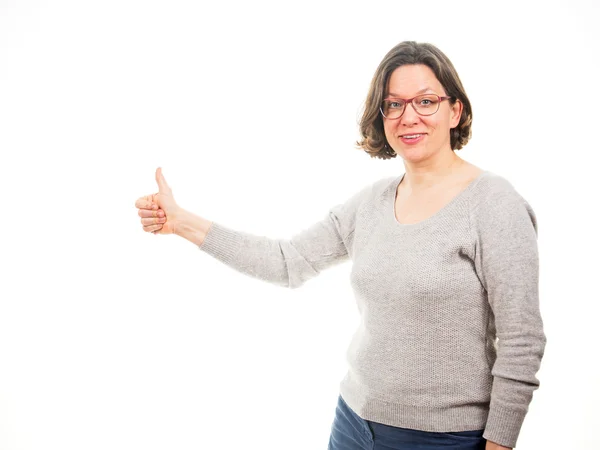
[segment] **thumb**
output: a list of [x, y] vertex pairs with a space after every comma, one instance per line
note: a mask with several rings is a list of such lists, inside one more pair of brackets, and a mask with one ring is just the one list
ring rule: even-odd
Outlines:
[[159, 188], [159, 193], [171, 193], [171, 190], [165, 179], [164, 175], [162, 174], [162, 170], [159, 166], [156, 171], [155, 177]]

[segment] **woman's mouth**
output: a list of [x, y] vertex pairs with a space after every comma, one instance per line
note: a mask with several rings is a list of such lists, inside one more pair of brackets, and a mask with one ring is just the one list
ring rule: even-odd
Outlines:
[[415, 134], [407, 134], [400, 136], [401, 141], [406, 144], [412, 145], [422, 141], [426, 134], [422, 133], [417, 133]]

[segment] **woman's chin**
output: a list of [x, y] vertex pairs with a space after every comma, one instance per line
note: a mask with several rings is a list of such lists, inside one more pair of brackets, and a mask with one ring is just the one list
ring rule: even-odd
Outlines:
[[432, 155], [427, 151], [426, 146], [411, 146], [407, 148], [406, 146], [402, 146], [399, 150], [400, 151], [396, 150], [397, 154], [405, 160], [412, 162], [417, 162], [426, 159]]

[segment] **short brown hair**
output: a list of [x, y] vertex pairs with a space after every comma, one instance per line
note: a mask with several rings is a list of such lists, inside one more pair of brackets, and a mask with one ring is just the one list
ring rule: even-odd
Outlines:
[[454, 129], [450, 130], [451, 146], [452, 150], [459, 150], [467, 143], [471, 136], [472, 112], [471, 105], [458, 75], [453, 65], [446, 55], [432, 44], [412, 41], [404, 41], [397, 45], [388, 52], [380, 63], [374, 74], [366, 100], [363, 114], [359, 124], [362, 139], [356, 142], [357, 146], [363, 149], [373, 157], [388, 159], [396, 157], [396, 153], [389, 145], [385, 136], [382, 117], [379, 109], [382, 102], [386, 87], [392, 72], [400, 66], [412, 64], [423, 64], [429, 67], [443, 87], [450, 99], [451, 104], [455, 103], [457, 99], [462, 102], [463, 108], [459, 123]]

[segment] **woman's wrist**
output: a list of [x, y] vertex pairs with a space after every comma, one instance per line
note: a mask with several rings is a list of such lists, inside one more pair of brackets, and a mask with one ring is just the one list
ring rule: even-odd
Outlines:
[[174, 223], [174, 234], [184, 238], [189, 241], [199, 246], [202, 244], [212, 224], [212, 222], [188, 211], [182, 208], [175, 214]]

